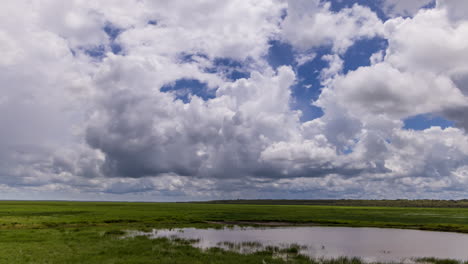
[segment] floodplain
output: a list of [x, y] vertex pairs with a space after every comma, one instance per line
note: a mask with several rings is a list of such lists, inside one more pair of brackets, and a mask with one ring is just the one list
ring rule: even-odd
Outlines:
[[[348, 256], [328, 258], [322, 258], [301, 254], [301, 245], [293, 242], [286, 248], [265, 247], [261, 250], [244, 253], [221, 246], [205, 248], [196, 247], [197, 238], [153, 237], [144, 235], [128, 236], [131, 232], [153, 232], [153, 230], [184, 228], [218, 229], [246, 227], [279, 228], [329, 227], [370, 227], [424, 230], [450, 232], [468, 236], [468, 208], [460, 207], [418, 207], [322, 205], [302, 205], [194, 203], [147, 203], [101, 202], [1, 201], [0, 209], [0, 263], [363, 263], [365, 259]], [[423, 255], [412, 260], [428, 263], [467, 263], [468, 259], [461, 259], [457, 254], [443, 259]], [[458, 246], [468, 249], [468, 245], [461, 239]], [[450, 245], [444, 242], [441, 235], [441, 247]], [[386, 235], [382, 235], [382, 240], [386, 240]], [[251, 241], [255, 246], [257, 241]], [[386, 262], [378, 260], [374, 262]]]

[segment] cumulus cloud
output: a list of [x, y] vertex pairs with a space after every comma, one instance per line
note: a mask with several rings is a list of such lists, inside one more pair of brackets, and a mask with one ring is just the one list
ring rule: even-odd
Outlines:
[[[241, 173], [252, 173], [257, 169], [258, 155], [264, 146], [275, 140], [287, 139], [295, 135], [294, 131], [299, 115], [289, 109], [290, 87], [296, 77], [289, 67], [278, 68], [278, 74], [271, 71], [263, 73], [253, 73], [251, 78], [238, 80], [232, 83], [227, 83], [217, 89], [216, 98], [206, 101], [194, 95], [186, 105], [172, 94], [146, 89], [140, 91], [124, 89], [106, 90], [102, 93], [99, 103], [100, 108], [95, 109], [86, 132], [87, 142], [93, 147], [99, 149], [106, 154], [105, 168], [108, 174], [138, 177], [172, 172], [188, 176], [208, 176], [212, 174], [222, 178]], [[121, 83], [115, 86], [130, 87], [128, 83]], [[147, 70], [150, 79], [153, 71]], [[126, 82], [125, 78], [121, 75], [121, 82]], [[225, 170], [232, 167], [232, 172]], [[134, 76], [129, 76], [130, 82]]]
[[339, 102], [343, 105], [347, 105], [348, 110], [358, 115], [375, 117], [377, 115], [387, 115], [398, 118], [404, 118], [409, 116], [431, 112], [438, 112], [448, 107], [465, 106], [468, 102], [458, 88], [445, 76], [439, 76], [428, 73], [417, 74], [399, 70], [385, 63], [381, 63], [366, 67], [362, 67], [344, 76], [337, 77], [334, 81], [335, 88], [332, 94], [328, 95]]
[[185, 1], [172, 1], [168, 2], [160, 1], [148, 1], [145, 5], [153, 15], [152, 19], [158, 23], [125, 31], [119, 39], [124, 46], [125, 50], [131, 54], [139, 54], [158, 53], [165, 56], [182, 52], [191, 53], [203, 53], [211, 58], [220, 57], [227, 57], [242, 60], [252, 57], [257, 58], [264, 55], [268, 47], [268, 38], [279, 31], [278, 26], [284, 5], [279, 1], [272, 0], [250, 1], [235, 0], [226, 2], [212, 1], [206, 1], [194, 2], [189, 4]]
[[[423, 9], [430, 1], [383, 1], [382, 8], [391, 18], [384, 22], [368, 7], [356, 4], [340, 10], [332, 10], [328, 1], [237, 0], [227, 1], [67, 1], [50, 0], [46, 1], [16, 1], [2, 4], [0, 20], [0, 188], [8, 198], [23, 197], [38, 198], [121, 199], [141, 200], [150, 199], [175, 200], [249, 197], [258, 198], [284, 197], [289, 198], [426, 198], [437, 192], [437, 198], [460, 197], [467, 185], [468, 73], [468, 19], [461, 10], [467, 9], [466, 1], [439, 0], [434, 8]], [[319, 99], [303, 98], [323, 109], [324, 115], [306, 122], [301, 121], [302, 112], [293, 108], [298, 83], [314, 74], [319, 78], [311, 88], [320, 92]], [[376, 37], [386, 39], [389, 45], [366, 58], [371, 64], [348, 70], [346, 52], [358, 41]], [[403, 129], [405, 118], [427, 113], [440, 115], [455, 122], [455, 127], [447, 128], [432, 127], [421, 131]], [[273, 69], [266, 60], [273, 40], [291, 44], [294, 64]], [[305, 76], [299, 67], [309, 67], [319, 60], [327, 65]], [[181, 80], [196, 80], [184, 89], [184, 98], [174, 89]], [[233, 79], [233, 71], [245, 73]]]
[[454, 176], [456, 171], [464, 171], [467, 139], [464, 130], [455, 128], [440, 129], [435, 127], [420, 131], [409, 131], [402, 129], [401, 120], [411, 116], [426, 113], [439, 113], [456, 122], [460, 128], [466, 128], [466, 109], [467, 101], [463, 75], [465, 64], [459, 51], [464, 49], [466, 34], [463, 33], [465, 22], [453, 22], [445, 7], [419, 11], [413, 18], [396, 18], [386, 21], [384, 25], [385, 36], [389, 43], [384, 57], [368, 66], [359, 68], [346, 74], [339, 74], [329, 78], [328, 85], [316, 103], [325, 108], [326, 113], [338, 106], [363, 125], [360, 132], [348, 135], [349, 139], [357, 140], [353, 147], [353, 152], [350, 156], [362, 156], [356, 160], [372, 159], [376, 157], [375, 164], [385, 169], [376, 172], [368, 178], [379, 178], [385, 184], [392, 184], [404, 190], [409, 190], [420, 193], [436, 190], [448, 192], [455, 191], [463, 176]]
[[334, 52], [343, 53], [357, 40], [365, 38], [371, 38], [382, 33], [382, 23], [375, 13], [368, 8], [355, 4], [350, 8], [346, 8], [336, 13], [330, 10], [330, 4], [326, 2], [301, 0], [297, 1], [292, 0], [288, 2], [287, 16], [281, 24], [281, 36], [299, 50], [306, 51], [310, 49], [328, 45], [332, 46]]

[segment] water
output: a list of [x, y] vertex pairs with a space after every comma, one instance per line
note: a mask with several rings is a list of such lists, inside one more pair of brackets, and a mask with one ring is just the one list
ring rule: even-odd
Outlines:
[[375, 228], [324, 227], [305, 227], [247, 228], [236, 227], [220, 229], [200, 229], [192, 228], [156, 230], [147, 233], [143, 232], [136, 232], [131, 235], [146, 235], [152, 238], [166, 237], [170, 238], [199, 239], [194, 246], [204, 249], [212, 247], [219, 247], [245, 253], [262, 249], [268, 246], [276, 246], [282, 248], [286, 248], [293, 244], [302, 246], [299, 253], [317, 258], [334, 258], [342, 256], [353, 257], [360, 257], [367, 262], [378, 261], [388, 262], [409, 260], [413, 258], [424, 257], [446, 258], [462, 260], [468, 260], [468, 234], [412, 230]]

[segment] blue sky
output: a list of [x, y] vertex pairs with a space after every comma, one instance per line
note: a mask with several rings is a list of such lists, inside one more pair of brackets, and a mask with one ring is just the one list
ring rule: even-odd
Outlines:
[[[309, 52], [316, 55], [313, 59], [303, 64], [299, 65], [296, 59], [300, 55], [290, 44], [277, 40], [271, 40], [269, 44], [267, 59], [270, 66], [275, 69], [281, 66], [291, 66], [296, 73], [298, 81], [292, 88], [293, 99], [291, 102], [291, 107], [302, 112], [301, 120], [304, 122], [318, 118], [323, 116], [323, 110], [319, 107], [312, 105], [312, 101], [317, 100], [323, 87], [320, 75], [323, 69], [329, 66], [328, 62], [323, 59], [323, 56], [331, 53], [331, 47], [324, 46]], [[374, 38], [359, 40], [354, 43], [344, 54], [340, 56], [343, 61], [343, 66], [342, 73], [346, 74], [359, 68], [369, 66], [371, 55], [380, 51], [384, 52], [388, 46], [387, 40], [379, 37]], [[207, 100], [213, 97], [215, 91], [208, 89], [206, 84], [195, 79], [179, 79], [174, 83], [165, 85], [160, 89], [163, 91], [173, 91], [177, 98], [187, 103], [189, 100], [189, 94], [195, 95]], [[433, 114], [423, 114], [415, 116], [409, 117], [403, 120], [405, 129], [422, 130], [435, 126], [444, 128], [453, 127], [454, 122]], [[249, 78], [248, 71], [242, 71], [242, 63], [228, 58], [216, 59], [212, 68], [207, 69], [208, 72], [212, 72], [225, 73], [228, 78], [233, 81], [242, 78]], [[112, 41], [118, 34], [118, 29], [106, 29]], [[333, 10], [336, 11], [349, 6], [342, 3], [334, 3]], [[103, 54], [98, 53], [89, 55], [98, 57]], [[190, 61], [190, 56], [186, 56], [185, 60]], [[376, 5], [370, 5], [374, 9]]]

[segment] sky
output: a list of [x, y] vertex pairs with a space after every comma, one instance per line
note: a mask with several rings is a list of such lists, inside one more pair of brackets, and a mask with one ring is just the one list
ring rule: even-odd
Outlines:
[[181, 0], [68, 0], [6, 0], [0, 6], [0, 199], [33, 199], [148, 201], [175, 201], [229, 199], [460, 199], [468, 197], [468, 0]]

